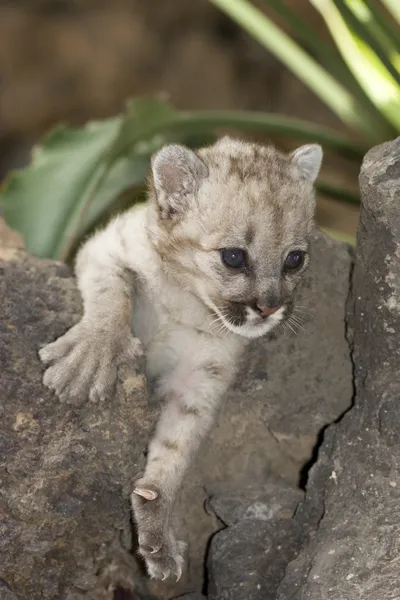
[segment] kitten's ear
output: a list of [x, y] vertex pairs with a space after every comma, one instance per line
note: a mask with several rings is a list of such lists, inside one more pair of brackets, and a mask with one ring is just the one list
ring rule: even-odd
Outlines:
[[303, 176], [312, 183], [316, 180], [321, 166], [323, 154], [321, 146], [314, 144], [310, 144], [308, 145], [304, 145], [296, 149], [291, 155], [291, 160], [298, 168]]
[[163, 148], [153, 156], [151, 163], [154, 185], [158, 203], [160, 207], [162, 215], [166, 218], [174, 218], [185, 210], [189, 197], [196, 193], [202, 180], [208, 176], [208, 169], [204, 162], [192, 151], [184, 146], [176, 145], [168, 145]]

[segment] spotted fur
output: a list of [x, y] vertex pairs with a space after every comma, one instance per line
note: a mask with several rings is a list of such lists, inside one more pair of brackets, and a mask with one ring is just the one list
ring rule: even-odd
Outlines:
[[[171, 575], [179, 578], [182, 572], [184, 544], [175, 538], [172, 523], [172, 512], [175, 499], [192, 456], [211, 427], [221, 399], [233, 379], [239, 356], [250, 339], [264, 335], [290, 315], [295, 304], [295, 290], [308, 264], [307, 249], [312, 228], [315, 204], [313, 185], [321, 164], [322, 152], [318, 145], [303, 146], [287, 156], [274, 148], [223, 138], [214, 145], [194, 152], [182, 146], [170, 145], [160, 150], [153, 158], [147, 203], [116, 218], [102, 231], [95, 234], [82, 248], [77, 257], [76, 272], [84, 303], [84, 315], [81, 322], [60, 338], [40, 351], [40, 357], [47, 366], [43, 381], [63, 399], [85, 395], [97, 400], [113, 393], [117, 363], [134, 361], [141, 353], [145, 352], [147, 374], [164, 406], [154, 437], [150, 442], [146, 468], [132, 495], [132, 505], [138, 531], [139, 547], [151, 576], [162, 579]], [[221, 249], [240, 248], [246, 252], [246, 266], [239, 270], [225, 267], [221, 259]], [[285, 272], [284, 266], [287, 255], [296, 249], [306, 252], [304, 264], [294, 272]], [[262, 314], [260, 306], [274, 309]]]

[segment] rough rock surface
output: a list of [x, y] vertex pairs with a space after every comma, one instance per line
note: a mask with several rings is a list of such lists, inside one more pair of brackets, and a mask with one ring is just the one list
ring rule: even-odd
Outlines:
[[[143, 462], [143, 455], [156, 415], [147, 408], [144, 379], [139, 375], [123, 374], [113, 403], [72, 405], [63, 404], [41, 385], [42, 367], [37, 357], [38, 348], [58, 336], [79, 318], [80, 303], [73, 279], [65, 266], [47, 261], [36, 261], [20, 251], [12, 254], [8, 250], [0, 264], [0, 323], [1, 497], [2, 517], [0, 541], [0, 579], [4, 584], [0, 597], [14, 593], [16, 598], [34, 600], [79, 600], [88, 589], [95, 600], [111, 598], [112, 585], [131, 590], [139, 585], [139, 595], [146, 597], [136, 563], [128, 551], [132, 542], [129, 506], [129, 495], [133, 479]], [[288, 332], [277, 339], [256, 342], [246, 358], [236, 386], [228, 396], [212, 438], [205, 446], [187, 481], [179, 505], [185, 535], [189, 542], [189, 561], [186, 577], [179, 585], [160, 583], [149, 586], [151, 592], [159, 598], [169, 598], [177, 594], [201, 589], [204, 552], [211, 533], [220, 527], [216, 519], [204, 511], [203, 503], [207, 496], [202, 487], [215, 481], [264, 482], [271, 476], [297, 484], [299, 468], [310, 458], [320, 428], [333, 421], [348, 408], [352, 392], [351, 366], [344, 334], [344, 303], [347, 295], [351, 257], [346, 247], [318, 234], [313, 243], [314, 263], [306, 282], [303, 305], [314, 312], [297, 337]]]
[[365, 157], [360, 177], [362, 208], [358, 237], [356, 260], [348, 309], [349, 339], [353, 349], [355, 384], [354, 406], [336, 426], [329, 428], [318, 461], [313, 469], [306, 502], [296, 516], [300, 521], [308, 518], [315, 530], [309, 544], [290, 566], [278, 594], [278, 600], [398, 600], [400, 594], [400, 358], [400, 138], [371, 150]]
[[208, 600], [232, 599], [237, 600], [275, 600], [278, 587], [282, 579], [287, 565], [296, 555], [301, 546], [303, 535], [302, 526], [292, 518], [295, 510], [303, 495], [300, 489], [276, 483], [268, 483], [263, 486], [255, 485], [238, 489], [220, 485], [207, 487], [207, 491], [211, 496], [208, 505], [227, 527], [213, 536], [208, 557]]
[[152, 421], [148, 416], [144, 377], [132, 375], [125, 379], [113, 401], [96, 406], [89, 403], [78, 406], [63, 404], [41, 384], [42, 368], [37, 355], [38, 348], [58, 336], [78, 318], [80, 305], [74, 282], [67, 267], [59, 264], [34, 260], [22, 254], [20, 260], [1, 264], [0, 294], [2, 309], [0, 323], [0, 403], [2, 430], [0, 439], [2, 519], [0, 541], [1, 577], [18, 596], [32, 600], [83, 598], [84, 591], [97, 589], [92, 598], [112, 598], [105, 590], [112, 584], [133, 588], [137, 567], [127, 551], [131, 545], [128, 498], [133, 477], [138, 472]]

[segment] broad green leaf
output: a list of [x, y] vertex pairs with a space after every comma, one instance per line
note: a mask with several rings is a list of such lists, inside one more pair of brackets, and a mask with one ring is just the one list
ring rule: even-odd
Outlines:
[[142, 184], [145, 178], [149, 165], [150, 157], [146, 155], [138, 156], [124, 156], [111, 165], [104, 178], [96, 188], [91, 203], [87, 202], [84, 206], [78, 202], [76, 212], [66, 225], [64, 233], [60, 245], [56, 247], [56, 257], [65, 260], [69, 259], [72, 253], [85, 233], [101, 220], [102, 215], [108, 212], [120, 194], [130, 187]]
[[146, 153], [150, 155], [167, 141], [168, 134], [179, 119], [179, 113], [173, 109], [170, 105], [161, 99], [155, 98], [135, 98], [127, 102], [127, 114], [125, 119], [120, 128], [119, 134], [110, 150], [109, 159], [111, 163], [118, 157], [128, 151], [137, 151], [142, 154]]
[[78, 213], [95, 183], [101, 175], [105, 154], [116, 135], [122, 119], [118, 117], [97, 123], [90, 123], [83, 129], [71, 129], [64, 126], [57, 127], [33, 152], [33, 158], [31, 166], [11, 174], [0, 195], [0, 203], [5, 219], [9, 225], [23, 235], [27, 249], [41, 257], [60, 258], [62, 248], [66, 241], [66, 237], [73, 227]]
[[[23, 235], [28, 250], [37, 256], [65, 260], [70, 258], [82, 236], [96, 225], [118, 204], [118, 199], [126, 189], [143, 184], [152, 153], [169, 141], [195, 143], [196, 139], [205, 142], [216, 128], [225, 127], [284, 135], [322, 143], [326, 147], [359, 160], [365, 151], [363, 147], [339, 134], [303, 121], [266, 113], [252, 113], [229, 111], [177, 112], [162, 100], [138, 98], [129, 103], [126, 115], [91, 124], [81, 129], [58, 127], [34, 150], [32, 164], [25, 169], [13, 173], [0, 193], [0, 204], [7, 223]], [[353, 197], [343, 190], [332, 187], [327, 193], [347, 201], [354, 201]], [[318, 186], [325, 187], [322, 181]]]
[[123, 190], [144, 180], [151, 152], [165, 142], [165, 138], [157, 132], [170, 124], [174, 111], [163, 102], [139, 99], [132, 103], [126, 116], [89, 124], [81, 130], [57, 127], [33, 153], [32, 166], [12, 174], [0, 196], [0, 201], [7, 223], [22, 234], [28, 249], [38, 256], [65, 260], [83, 234]]

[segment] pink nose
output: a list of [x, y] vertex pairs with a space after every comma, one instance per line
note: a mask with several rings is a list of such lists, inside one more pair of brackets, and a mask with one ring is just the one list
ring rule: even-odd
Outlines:
[[261, 312], [262, 316], [269, 316], [273, 314], [278, 311], [281, 306], [270, 307], [258, 304], [257, 305], [258, 308]]

